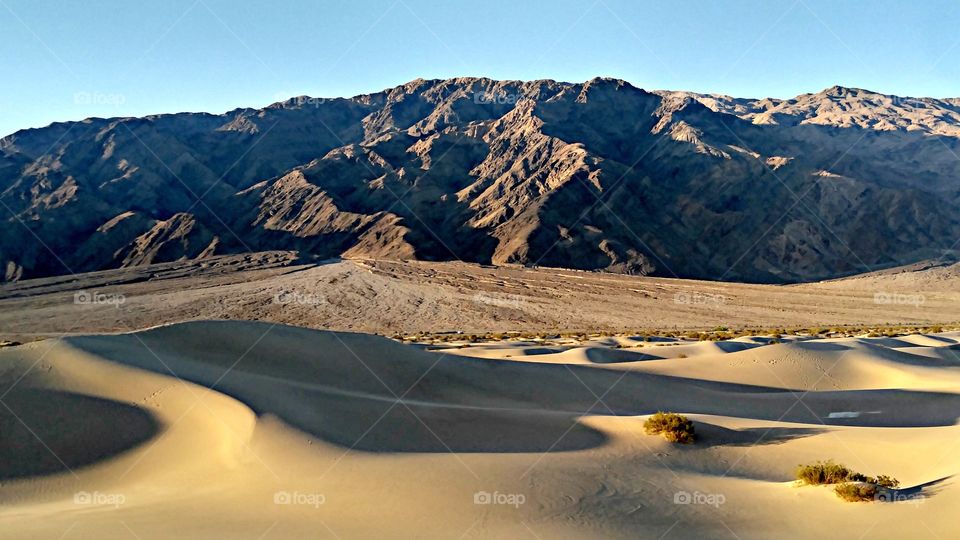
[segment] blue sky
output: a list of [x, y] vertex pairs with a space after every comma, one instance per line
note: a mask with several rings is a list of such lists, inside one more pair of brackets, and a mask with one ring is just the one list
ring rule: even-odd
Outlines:
[[742, 97], [789, 97], [838, 84], [912, 96], [960, 97], [960, 1], [768, 0], [687, 1], [603, 0], [469, 0], [300, 0], [296, 1], [188, 0], [89, 1], [0, 0], [0, 136], [19, 129], [94, 116], [121, 116], [184, 111], [222, 112], [239, 106], [262, 106], [293, 95], [327, 97], [372, 92], [413, 79], [471, 75], [497, 78], [581, 81], [597, 76], [620, 77], [646, 89], [677, 89], [724, 93]]

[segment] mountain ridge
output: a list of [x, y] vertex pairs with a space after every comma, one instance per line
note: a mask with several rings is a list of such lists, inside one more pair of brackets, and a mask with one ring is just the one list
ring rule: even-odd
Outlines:
[[684, 92], [646, 91], [620, 79], [595, 78], [585, 82], [510, 81], [465, 77], [414, 81], [378, 92], [346, 98], [292, 98], [260, 108], [239, 108], [222, 114], [178, 113], [64, 123], [19, 131], [0, 140], [0, 202], [13, 214], [0, 237], [0, 257], [7, 280], [266, 249], [293, 249], [320, 256], [358, 256], [563, 266], [630, 273], [772, 282], [824, 279], [943, 255], [960, 236], [960, 159], [960, 105], [930, 98], [897, 98], [841, 86], [787, 100], [750, 100]]
[[[357, 94], [352, 96], [322, 97], [303, 94], [276, 101], [260, 107], [237, 107], [220, 113], [205, 111], [183, 111], [172, 113], [156, 113], [140, 116], [88, 117], [79, 120], [55, 121], [45, 126], [24, 128], [0, 137], [0, 150], [4, 145], [6, 139], [30, 132], [55, 128], [59, 126], [97, 121], [109, 122], [122, 120], [155, 119], [162, 117], [181, 115], [203, 115], [219, 117], [234, 114], [249, 112], [258, 112], [271, 108], [282, 108], [288, 103], [327, 101], [345, 101], [360, 100], [415, 83], [438, 83], [448, 81], [469, 80], [519, 84], [544, 83], [573, 86], [585, 83], [577, 83], [552, 79], [536, 79], [528, 81], [514, 79], [500, 80], [487, 77], [457, 77], [447, 79], [437, 78], [431, 79], [417, 78], [405, 83], [377, 92]], [[901, 96], [853, 86], [834, 85], [817, 92], [798, 94], [792, 98], [777, 98], [773, 97], [755, 98], [734, 97], [728, 94], [662, 89], [644, 89], [624, 79], [599, 76], [584, 82], [600, 80], [616, 81], [650, 93], [664, 96], [673, 95], [683, 95], [706, 101], [714, 100], [726, 102], [758, 103], [762, 102], [779, 103], [794, 101], [801, 97], [821, 95], [833, 91], [854, 91], [904, 100], [942, 102], [960, 110], [960, 97]]]

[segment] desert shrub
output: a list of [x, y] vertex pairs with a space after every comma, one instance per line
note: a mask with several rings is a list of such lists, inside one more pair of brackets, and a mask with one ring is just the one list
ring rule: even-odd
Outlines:
[[857, 482], [867, 482], [874, 483], [873, 479], [861, 473], [857, 472], [851, 472], [846, 481]]
[[852, 502], [860, 502], [877, 500], [878, 486], [868, 483], [843, 483], [838, 485], [834, 489], [836, 494], [845, 501]]
[[831, 460], [827, 460], [805, 465], [798, 466], [796, 473], [796, 478], [802, 482], [809, 485], [830, 484], [836, 484], [853, 480], [853, 476], [858, 474], [844, 466], [836, 463]]
[[676, 357], [679, 358], [687, 358], [688, 356], [687, 354], [683, 353], [680, 354]]
[[842, 499], [852, 502], [877, 500], [878, 493], [897, 488], [900, 484], [898, 480], [886, 475], [879, 475], [875, 478], [853, 471], [842, 465], [830, 460], [799, 466], [796, 472], [796, 476], [799, 481], [809, 485], [834, 484], [835, 493]]
[[673, 413], [657, 412], [645, 421], [644, 425], [644, 429], [646, 433], [651, 435], [658, 434], [662, 435], [665, 439], [671, 442], [686, 444], [690, 444], [694, 442], [695, 438], [695, 432], [693, 422], [681, 415]]
[[886, 475], [878, 475], [876, 479], [873, 479], [873, 483], [877, 484], [879, 486], [892, 489], [897, 488], [901, 483], [896, 479]]

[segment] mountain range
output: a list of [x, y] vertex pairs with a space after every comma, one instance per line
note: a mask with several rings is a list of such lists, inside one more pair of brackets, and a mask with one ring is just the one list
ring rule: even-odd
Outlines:
[[331, 99], [300, 96], [262, 108], [242, 108], [222, 114], [183, 113], [131, 118], [94, 118], [19, 131], [0, 140], [0, 278], [8, 281], [242, 252], [297, 250], [302, 256], [466, 261], [489, 264], [523, 264], [663, 276], [778, 283], [825, 279], [952, 255], [960, 238], [960, 99], [906, 98], [839, 86], [789, 99], [746, 99], [672, 91], [646, 91], [619, 79], [599, 78], [582, 83], [458, 78], [414, 81], [373, 94]]

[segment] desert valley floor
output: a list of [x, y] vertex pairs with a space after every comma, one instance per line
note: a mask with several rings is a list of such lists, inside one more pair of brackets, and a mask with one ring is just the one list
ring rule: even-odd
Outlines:
[[766, 329], [824, 326], [925, 325], [960, 322], [960, 263], [932, 262], [829, 281], [781, 286], [636, 276], [546, 268], [497, 267], [451, 262], [445, 263], [362, 260], [301, 261], [293, 252], [265, 252], [255, 254], [225, 256], [15, 282], [0, 287], [0, 340], [26, 342], [50, 337], [97, 332], [126, 332], [172, 322], [219, 319], [260, 320], [314, 328], [384, 334], [524, 332], [611, 332], [640, 333], [645, 330], [708, 330], [718, 327]]
[[[960, 492], [954, 477], [960, 470], [960, 334], [947, 324], [959, 318], [955, 265], [931, 265], [817, 284], [777, 286], [682, 281], [553, 270], [491, 269], [466, 265], [359, 261], [300, 266], [275, 253], [273, 268], [231, 271], [180, 265], [25, 282], [4, 287], [0, 301], [1, 338], [24, 344], [0, 348], [0, 537], [9, 538], [530, 538], [956, 538]], [[877, 324], [945, 325], [925, 333], [753, 336], [711, 341], [633, 334], [625, 329]], [[796, 465], [830, 458], [868, 474], [890, 474], [902, 481], [894, 502], [844, 503], [829, 487], [796, 485]], [[643, 432], [643, 421], [660, 409], [686, 414], [696, 425], [698, 442], [680, 446]], [[393, 339], [376, 333], [511, 331], [557, 333], [499, 339]], [[76, 301], [80, 289], [124, 296], [111, 305]], [[572, 338], [564, 332], [591, 329], [604, 331]], [[243, 268], [242, 259], [220, 261]]]

